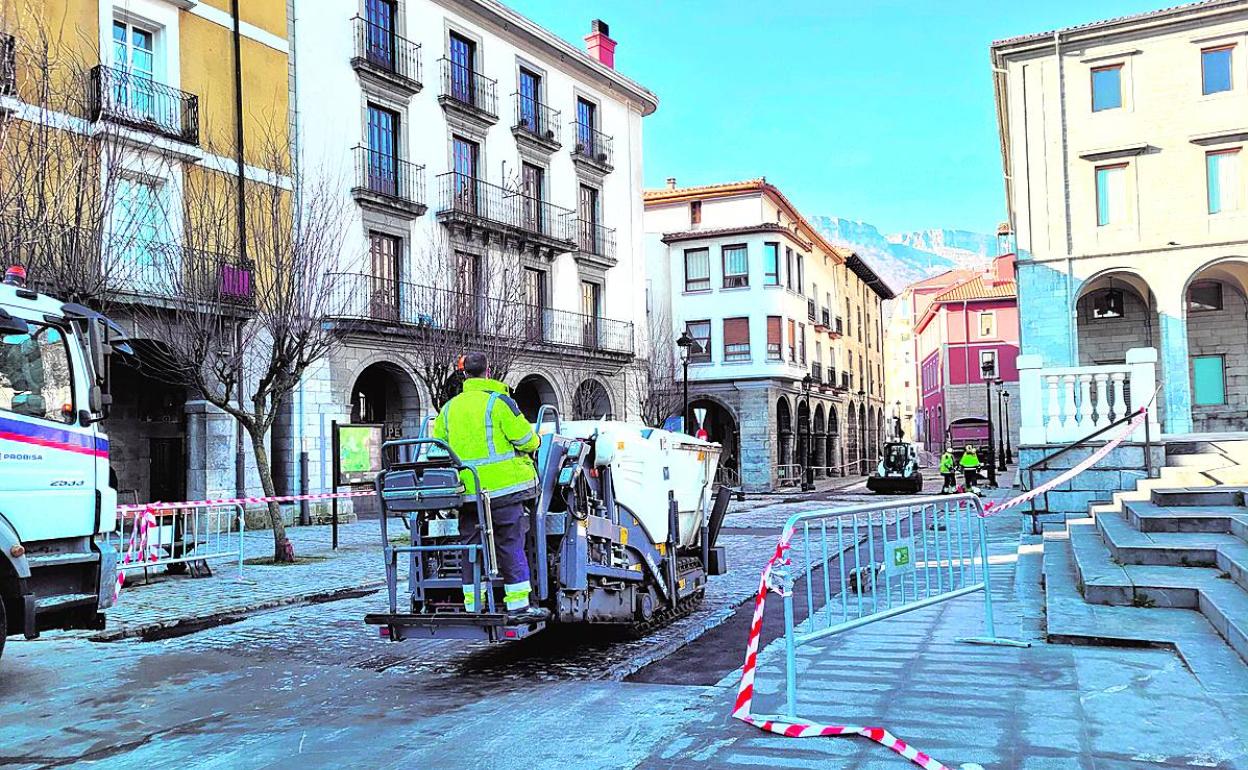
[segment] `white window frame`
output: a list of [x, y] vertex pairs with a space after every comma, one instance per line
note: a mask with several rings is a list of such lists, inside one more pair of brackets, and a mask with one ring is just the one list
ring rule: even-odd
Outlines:
[[123, 64], [114, 60], [112, 33], [114, 20], [130, 25], [137, 26], [153, 33], [153, 76], [156, 83], [180, 89], [180, 30], [179, 19], [180, 11], [176, 5], [162, 0], [99, 0], [98, 6], [100, 58], [101, 65], [117, 68]]
[[997, 349], [985, 349], [979, 351], [979, 367], [978, 371], [982, 381], [984, 379], [983, 372], [984, 364], [988, 356], [991, 357], [993, 362], [993, 371], [990, 378], [995, 379], [1000, 376], [1000, 363]]
[[[995, 311], [980, 311], [977, 316], [977, 336], [982, 339], [996, 339], [996, 322]], [[983, 331], [983, 321], [986, 316], [990, 321], [990, 330], [986, 335]]]

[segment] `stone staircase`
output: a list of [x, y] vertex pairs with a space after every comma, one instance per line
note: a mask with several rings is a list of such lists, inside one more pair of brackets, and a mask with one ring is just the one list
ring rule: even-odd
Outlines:
[[1248, 441], [1241, 436], [1229, 436], [1225, 438], [1210, 437], [1166, 442], [1166, 459], [1156, 478], [1140, 478], [1134, 489], [1115, 492], [1109, 502], [1091, 505], [1090, 510], [1092, 516], [1105, 511], [1122, 513], [1124, 502], [1131, 500], [1148, 501], [1153, 490], [1207, 487], [1219, 485], [1248, 486]]
[[[1248, 508], [1243, 487], [1212, 484], [1171, 488], [1141, 484], [1145, 491], [1127, 492], [1110, 504], [1093, 506], [1089, 518], [1068, 520], [1065, 528], [1051, 528], [1044, 533], [1044, 580], [1046, 591], [1046, 636], [1052, 641], [1174, 646], [1193, 668], [1210, 667], [1223, 679], [1234, 666], [1225, 656], [1231, 651], [1241, 659], [1233, 682], [1248, 683], [1243, 663], [1248, 661]], [[1211, 471], [1204, 462], [1174, 468], [1202, 467], [1202, 475]]]

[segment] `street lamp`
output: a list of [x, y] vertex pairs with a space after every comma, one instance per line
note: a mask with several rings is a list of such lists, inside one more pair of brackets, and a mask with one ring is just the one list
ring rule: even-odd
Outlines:
[[992, 392], [993, 376], [995, 372], [995, 362], [990, 359], [984, 361], [981, 365], [981, 372], [986, 388], [986, 404], [987, 420], [986, 461], [989, 487], [997, 487], [996, 468], [992, 455], [993, 447]]
[[813, 382], [813, 376], [808, 372], [802, 380], [802, 384], [807, 409], [805, 422], [806, 444], [805, 460], [806, 464], [805, 480], [802, 489], [808, 492], [814, 490], [813, 447], [811, 417], [810, 393]]
[[1008, 390], [1002, 389], [1005, 407], [1003, 411], [1003, 418], [1005, 425], [1005, 453], [1007, 463], [1013, 463], [1012, 449], [1010, 440], [1009, 423], [1009, 406], [1010, 394]]
[[681, 333], [676, 342], [680, 349], [680, 355], [683, 367], [682, 427], [686, 434], [692, 435], [689, 429], [689, 407], [688, 384], [689, 359], [691, 355], [700, 352], [701, 348], [697, 343], [688, 333], [687, 329]]
[[897, 441], [901, 441], [903, 437], [901, 410], [901, 403], [899, 399], [895, 401], [894, 426], [895, 436]]
[[[1007, 471], [1007, 464], [1004, 443], [1003, 418], [997, 423], [997, 436], [998, 442], [997, 446], [998, 466], [998, 471], [1003, 472]], [[998, 415], [1003, 415], [1003, 402], [1000, 395], [1003, 393], [1003, 379], [997, 378], [995, 382], [998, 394]]]

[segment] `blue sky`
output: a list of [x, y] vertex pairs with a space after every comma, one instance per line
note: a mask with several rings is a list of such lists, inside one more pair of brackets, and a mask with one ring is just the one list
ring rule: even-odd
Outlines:
[[653, 188], [674, 175], [683, 186], [767, 175], [808, 215], [834, 215], [871, 222], [885, 232], [942, 227], [992, 232], [1004, 216], [1003, 189], [988, 52], [992, 40], [1160, 8], [1166, 0], [1052, 0], [1016, 2], [990, 0], [502, 0], [540, 24], [581, 46], [592, 18], [605, 19], [618, 43], [616, 67], [660, 95], [660, 109], [644, 123], [646, 185]]

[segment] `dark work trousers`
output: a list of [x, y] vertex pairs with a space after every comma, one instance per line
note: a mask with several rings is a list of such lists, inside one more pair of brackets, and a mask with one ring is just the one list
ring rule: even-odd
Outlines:
[[952, 490], [956, 488], [956, 474], [952, 472], [942, 474], [943, 478], [943, 487]]
[[977, 467], [963, 469], [965, 484], [968, 491], [972, 487], [976, 486], [978, 471]]
[[[530, 570], [525, 551], [526, 534], [529, 528], [529, 517], [523, 501], [493, 507], [492, 514], [496, 554], [500, 572], [506, 584], [522, 583], [530, 580]], [[462, 544], [481, 544], [483, 535], [479, 530], [476, 504], [469, 504], [460, 509], [459, 524]], [[473, 563], [464, 558], [461, 568], [462, 585], [473, 585]]]

